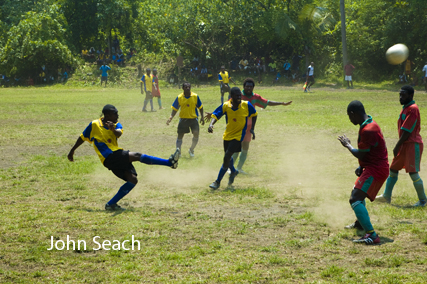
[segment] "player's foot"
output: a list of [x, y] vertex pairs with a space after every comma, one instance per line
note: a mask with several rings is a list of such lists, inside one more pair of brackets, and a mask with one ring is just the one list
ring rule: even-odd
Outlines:
[[180, 157], [180, 150], [178, 147], [175, 152], [170, 156], [169, 161], [171, 164], [170, 168], [175, 169], [178, 167], [178, 161]]
[[190, 148], [188, 151], [191, 159], [192, 158], [195, 156], [194, 151], [193, 149], [193, 152]]
[[365, 234], [365, 236], [357, 240], [353, 240], [354, 243], [365, 243], [367, 245], [377, 245], [381, 243], [380, 240], [379, 236], [377, 235], [374, 237], [372, 237], [372, 234]]
[[215, 190], [219, 188], [220, 184], [220, 182], [215, 181], [209, 186], [210, 188]]
[[164, 107], [160, 107], [159, 110], [166, 109]]
[[344, 227], [346, 229], [358, 229], [363, 230], [363, 228], [358, 220], [355, 221], [355, 222]]
[[422, 207], [426, 206], [427, 202], [427, 200], [419, 200], [418, 202], [413, 205], [413, 207]]
[[391, 202], [391, 198], [386, 197], [382, 195], [378, 195], [377, 197], [376, 195], [375, 201], [383, 203], [387, 203], [390, 204]]
[[109, 211], [124, 210], [126, 210], [122, 208], [122, 207], [117, 204], [115, 204], [109, 205], [108, 203], [106, 204], [105, 205], [105, 210]]
[[156, 110], [155, 109], [151, 109], [151, 112], [156, 112]]
[[231, 170], [229, 169], [227, 169], [227, 173], [230, 174], [231, 174]]
[[147, 110], [146, 109], [142, 109], [142, 112], [147, 112]]
[[234, 182], [235, 177], [239, 174], [239, 172], [237, 169], [236, 171], [232, 172], [229, 177], [228, 187], [229, 186], [231, 186]]
[[244, 175], [248, 175], [249, 174], [241, 169], [237, 169], [239, 173]]

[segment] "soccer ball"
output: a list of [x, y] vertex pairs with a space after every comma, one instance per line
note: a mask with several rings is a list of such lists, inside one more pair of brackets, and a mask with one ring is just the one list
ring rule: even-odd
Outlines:
[[409, 51], [406, 45], [402, 44], [396, 44], [389, 48], [386, 52], [386, 58], [389, 64], [396, 65], [397, 65], [403, 62], [408, 58], [409, 52]]

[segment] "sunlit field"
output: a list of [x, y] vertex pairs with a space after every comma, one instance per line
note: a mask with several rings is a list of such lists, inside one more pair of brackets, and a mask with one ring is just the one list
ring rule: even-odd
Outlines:
[[[350, 122], [346, 113], [348, 103], [356, 99], [363, 102], [367, 112], [378, 122], [385, 136], [391, 161], [393, 148], [398, 139], [397, 120], [401, 107], [398, 98], [398, 85], [394, 91], [368, 88], [348, 90], [314, 85], [311, 93], [303, 93], [302, 87], [256, 86], [254, 91], [271, 101], [294, 101], [290, 106], [260, 108], [255, 133], [244, 168], [248, 175], [237, 175], [233, 189], [226, 189], [228, 174], [224, 178], [219, 190], [213, 191], [208, 187], [216, 178], [223, 159], [222, 136], [225, 124], [224, 118], [216, 124], [213, 135], [208, 133], [206, 125], [200, 127], [200, 141], [191, 160], [187, 151], [191, 144], [191, 134], [185, 135], [178, 169], [134, 163], [140, 183], [118, 204], [127, 209], [119, 212], [105, 212], [104, 206], [124, 183], [101, 164], [91, 145], [86, 142], [76, 151], [73, 164], [67, 160], [68, 151], [91, 120], [99, 118], [103, 106], [109, 102], [117, 107], [124, 132], [118, 144], [125, 149], [165, 158], [175, 151], [178, 116], [167, 126], [171, 103], [180, 92], [178, 87], [162, 87], [163, 110], [159, 110], [155, 99], [156, 112], [141, 113], [144, 97], [137, 88], [127, 89], [94, 86], [89, 88], [49, 87], [0, 89], [0, 110], [2, 117], [0, 145], [0, 282], [5, 283], [425, 283], [427, 278], [427, 208], [410, 208], [418, 200], [410, 177], [402, 171], [396, 184], [391, 205], [366, 202], [371, 220], [383, 243], [377, 247], [355, 244], [351, 241], [361, 237], [364, 232], [343, 229], [356, 219], [348, 201], [356, 177], [353, 170], [358, 166], [357, 160], [336, 140], [338, 135], [346, 134], [356, 147], [359, 127]], [[219, 87], [199, 86], [191, 90], [200, 95], [205, 111], [212, 112], [220, 103]], [[423, 138], [427, 140], [427, 128], [423, 122], [427, 120], [427, 99], [424, 92], [416, 91], [415, 100], [421, 109]], [[427, 163], [423, 159], [420, 176], [427, 181]]]

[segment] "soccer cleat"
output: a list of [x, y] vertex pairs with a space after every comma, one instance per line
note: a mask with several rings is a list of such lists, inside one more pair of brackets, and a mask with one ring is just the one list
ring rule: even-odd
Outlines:
[[220, 182], [215, 181], [209, 186], [210, 188], [215, 190], [219, 188], [220, 184]]
[[180, 151], [178, 147], [175, 152], [175, 153], [170, 156], [169, 161], [171, 164], [170, 168], [175, 169], [178, 167], [178, 161], [180, 157]]
[[122, 208], [122, 207], [117, 204], [115, 204], [109, 205], [108, 202], [105, 206], [105, 210], [109, 211], [124, 210], [126, 210]]
[[239, 173], [244, 175], [248, 175], [249, 174], [241, 169], [237, 169]]
[[195, 156], [194, 151], [193, 149], [193, 152], [190, 148], [189, 151], [188, 151], [191, 158], [193, 158]]
[[355, 222], [344, 227], [346, 229], [354, 229], [363, 230], [363, 228], [358, 220], [355, 221]]
[[147, 110], [146, 109], [142, 109], [142, 112], [147, 112]]
[[373, 238], [372, 235], [367, 233], [365, 236], [357, 240], [353, 240], [354, 243], [365, 243], [367, 245], [377, 245], [381, 243], [380, 240], [379, 236], [377, 234], [376, 238]]
[[238, 172], [240, 171], [236, 170], [230, 174], [229, 179], [228, 186], [231, 186], [234, 182], [235, 177], [240, 173]]
[[377, 197], [376, 195], [375, 201], [377, 201], [382, 203], [386, 203], [390, 204], [391, 202], [391, 198], [386, 197], [382, 195], [378, 195]]
[[413, 207], [422, 207], [426, 206], [427, 202], [427, 200], [419, 200], [418, 202], [413, 205]]
[[156, 112], [156, 110], [155, 109], [151, 109], [151, 112]]

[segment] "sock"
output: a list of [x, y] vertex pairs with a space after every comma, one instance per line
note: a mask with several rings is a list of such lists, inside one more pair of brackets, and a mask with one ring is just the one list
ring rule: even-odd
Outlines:
[[398, 173], [395, 173], [390, 171], [389, 177], [387, 178], [386, 185], [383, 195], [385, 197], [391, 199], [392, 195], [392, 193], [394, 186], [396, 183], [398, 179]]
[[229, 164], [229, 170], [230, 168], [231, 172], [235, 172], [236, 170], [234, 166], [234, 160], [232, 157]]
[[237, 166], [237, 169], [241, 170], [246, 160], [248, 151], [246, 150], [242, 150], [240, 156], [239, 162]]
[[424, 190], [423, 183], [423, 182], [418, 173], [414, 173], [416, 174], [410, 174], [410, 176], [412, 180], [416, 191], [418, 196], [419, 200], [426, 200], [427, 198]]
[[239, 152], [235, 152], [232, 156], [233, 160], [236, 161], [237, 161], [237, 160], [239, 156]]
[[176, 148], [179, 148], [181, 152], [181, 148], [183, 141], [182, 139], [177, 139], [176, 142]]
[[158, 98], [158, 102], [159, 108], [162, 108], [161, 98], [159, 96]]
[[223, 178], [227, 170], [227, 169], [222, 166], [221, 165], [221, 169], [220, 170], [216, 181], [218, 182], [222, 182], [221, 181]]
[[370, 221], [370, 218], [367, 210], [363, 202], [361, 201], [357, 201], [352, 204], [351, 205], [359, 222], [367, 234], [368, 233], [375, 233], [375, 232], [372, 225]]
[[198, 142], [199, 138], [197, 138], [193, 137], [192, 140], [192, 144], [190, 148], [190, 149], [193, 153], [195, 146], [196, 148], [196, 146]]
[[144, 103], [143, 110], [146, 110], [146, 105], [147, 107], [148, 100], [144, 100]]
[[140, 158], [140, 162], [145, 164], [152, 165], [158, 165], [171, 166], [171, 164], [168, 159], [163, 159], [156, 157], [143, 154]]
[[135, 186], [136, 185], [130, 182], [126, 182], [126, 183], [122, 185], [116, 195], [106, 204], [111, 205], [115, 204], [130, 192]]
[[153, 110], [154, 109], [153, 104], [153, 100], [152, 99], [148, 100], [150, 101], [151, 110]]

